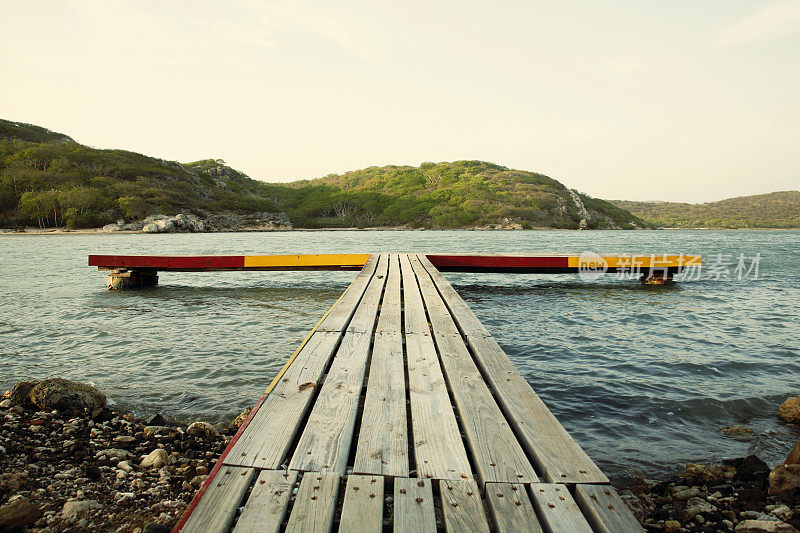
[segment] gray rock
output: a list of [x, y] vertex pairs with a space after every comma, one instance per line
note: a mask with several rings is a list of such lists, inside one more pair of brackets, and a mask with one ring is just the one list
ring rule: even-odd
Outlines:
[[701, 493], [700, 488], [695, 486], [673, 493], [673, 496], [677, 499], [687, 499], [699, 496]]
[[724, 474], [722, 468], [718, 465], [706, 465], [687, 463], [684, 476], [692, 485], [714, 484], [724, 481]]
[[10, 399], [5, 399], [0, 402], [0, 408], [7, 409], [11, 407], [12, 405], [12, 403]]
[[735, 533], [798, 533], [798, 530], [791, 525], [780, 521], [746, 520], [738, 523], [735, 529]]
[[14, 385], [10, 391], [9, 395], [12, 405], [26, 407], [31, 406], [30, 392], [37, 383], [36, 381], [20, 381]]
[[30, 391], [30, 400], [38, 407], [43, 410], [55, 410], [71, 412], [81, 411], [87, 408], [91, 410], [106, 407], [106, 396], [90, 385], [70, 381], [60, 378], [50, 378], [38, 382]]
[[146, 426], [143, 431], [143, 432], [146, 437], [150, 437], [157, 434], [168, 435], [170, 431], [170, 428], [165, 426]]
[[190, 232], [200, 232], [205, 231], [205, 224], [198, 216], [182, 213], [171, 217], [158, 214], [147, 217], [144, 221], [142, 231], [146, 233]]
[[687, 501], [685, 509], [681, 513], [681, 518], [686, 522], [690, 521], [702, 513], [710, 513], [716, 510], [717, 508], [708, 502], [698, 497], [692, 497]]
[[779, 464], [769, 473], [769, 495], [789, 494], [796, 493], [800, 494], [800, 464]]
[[133, 457], [132, 453], [126, 450], [117, 448], [110, 448], [101, 450], [96, 453], [96, 457], [99, 457], [103, 455], [107, 456], [110, 459], [118, 461], [122, 461]]
[[0, 507], [0, 531], [12, 531], [20, 529], [33, 523], [41, 517], [43, 513], [42, 509], [35, 503], [23, 497], [12, 500]]
[[189, 425], [186, 431], [187, 435], [204, 435], [217, 436], [218, 433], [214, 427], [210, 423], [198, 421], [193, 423]]
[[80, 515], [88, 511], [102, 508], [102, 506], [97, 500], [72, 500], [65, 503], [61, 515], [66, 518]]
[[167, 464], [168, 460], [168, 455], [165, 450], [160, 448], [156, 448], [149, 454], [144, 458], [140, 464], [140, 468], [161, 468]]

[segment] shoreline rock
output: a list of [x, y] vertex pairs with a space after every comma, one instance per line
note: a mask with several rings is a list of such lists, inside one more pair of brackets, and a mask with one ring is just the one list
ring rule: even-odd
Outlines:
[[292, 229], [292, 225], [286, 214], [282, 212], [264, 212], [247, 214], [227, 213], [221, 213], [207, 214], [202, 218], [194, 214], [182, 213], [172, 216], [160, 214], [153, 214], [140, 221], [128, 223], [121, 219], [114, 223], [103, 226], [101, 232], [106, 233], [125, 232], [162, 233], [191, 233], [241, 231], [264, 231], [287, 230]]
[[[10, 390], [4, 395], [10, 406], [0, 411], [0, 525], [0, 531], [19, 529], [27, 531], [165, 531], [174, 526], [234, 433], [232, 429], [201, 431], [189, 436], [185, 428], [171, 424], [159, 415], [141, 419], [107, 407], [97, 408], [80, 402], [63, 404], [66, 408], [43, 410], [30, 403], [23, 406], [17, 404], [29, 397], [36, 384], [52, 380], [17, 385], [13, 403]], [[144, 431], [150, 421], [163, 423], [155, 433]], [[157, 458], [150, 465], [141, 463], [151, 455]], [[95, 390], [87, 385], [69, 383], [72, 390], [78, 385]]]
[[702, 465], [689, 463], [683, 475], [676, 475], [654, 484], [640, 484], [620, 491], [620, 495], [646, 530], [652, 532], [683, 532], [690, 531], [707, 532], [730, 531], [738, 533], [747, 532], [797, 532], [800, 527], [800, 491], [785, 490], [779, 493], [773, 493], [773, 474], [783, 466], [797, 467], [800, 472], [800, 465], [780, 465], [771, 471], [767, 465], [755, 455], [742, 458], [724, 460], [719, 464]]

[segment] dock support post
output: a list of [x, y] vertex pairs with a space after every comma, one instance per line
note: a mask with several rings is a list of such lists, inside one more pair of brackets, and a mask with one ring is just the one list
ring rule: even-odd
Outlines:
[[643, 284], [650, 285], [667, 285], [673, 283], [673, 272], [666, 270], [657, 270], [653, 271], [646, 271], [642, 274], [640, 279]]
[[155, 286], [158, 281], [158, 276], [156, 270], [146, 269], [115, 269], [110, 272], [107, 279], [107, 288], [110, 290], [117, 290], [141, 288]]

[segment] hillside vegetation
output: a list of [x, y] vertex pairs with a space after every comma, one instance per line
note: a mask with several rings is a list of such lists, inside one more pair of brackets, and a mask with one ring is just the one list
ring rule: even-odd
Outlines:
[[619, 200], [610, 201], [615, 205], [632, 213], [659, 227], [696, 228], [702, 227], [715, 228], [800, 228], [800, 191], [782, 191], [765, 194], [732, 198], [710, 203], [696, 204], [664, 202], [639, 202]]
[[440, 228], [488, 227], [517, 228], [547, 227], [560, 228], [616, 228], [631, 229], [648, 225], [627, 212], [608, 203], [571, 190], [556, 180], [540, 174], [512, 169], [481, 161], [457, 161], [450, 163], [425, 163], [418, 167], [404, 166], [373, 167], [308, 181], [295, 182], [287, 185], [267, 185], [281, 208], [285, 210], [295, 225], [310, 227], [327, 226], [398, 226]]
[[153, 213], [172, 214], [186, 212], [202, 215], [224, 211], [249, 213], [275, 210], [275, 204], [261, 193], [262, 183], [233, 170], [217, 160], [207, 160], [184, 164], [162, 160], [123, 150], [101, 150], [79, 144], [67, 136], [36, 126], [0, 120], [0, 227], [31, 225], [42, 227], [63, 226], [75, 228], [102, 226], [119, 218], [139, 220]]
[[75, 228], [103, 226], [120, 218], [133, 222], [155, 213], [171, 215], [183, 212], [206, 218], [223, 213], [242, 214], [284, 211], [296, 228], [391, 226], [438, 228], [488, 227], [493, 228], [645, 228], [647, 224], [619, 207], [574, 191], [545, 175], [512, 169], [480, 161], [459, 161], [451, 163], [425, 163], [419, 167], [401, 166], [374, 167], [308, 181], [276, 185], [255, 180], [215, 159], [183, 164], [122, 150], [104, 150], [81, 145], [68, 136], [33, 125], [0, 120], [0, 227], [36, 226], [41, 227], [65, 226]]

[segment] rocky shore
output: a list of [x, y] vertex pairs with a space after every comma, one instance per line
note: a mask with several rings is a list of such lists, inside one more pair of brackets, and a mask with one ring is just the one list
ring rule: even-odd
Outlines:
[[[741, 458], [723, 460], [720, 464], [687, 464], [684, 472], [654, 484], [643, 482], [621, 491], [620, 495], [646, 530], [656, 532], [687, 532], [796, 533], [800, 530], [800, 441], [799, 439], [785, 461], [771, 469], [765, 462], [753, 455]], [[780, 407], [777, 414], [788, 424], [800, 424], [800, 396], [791, 396]], [[749, 430], [741, 425], [726, 428], [731, 432]]]
[[172, 425], [158, 413], [145, 420], [107, 408], [104, 394], [90, 386], [59, 379], [37, 382], [21, 382], [3, 395], [0, 410], [0, 531], [76, 532], [105, 531], [152, 533], [167, 531], [175, 524], [236, 430], [235, 426], [219, 429], [199, 421], [187, 426]]
[[224, 213], [209, 214], [202, 218], [192, 214], [182, 213], [172, 216], [157, 214], [149, 216], [143, 220], [129, 223], [119, 219], [116, 223], [107, 225], [102, 228], [103, 233], [126, 232], [159, 233], [188, 233], [211, 232], [256, 231], [290, 230], [293, 226], [284, 212], [263, 212], [248, 214]]
[[[153, 533], [170, 531], [203, 482], [248, 412], [243, 413], [229, 427], [217, 428], [201, 421], [185, 426], [170, 423], [158, 414], [142, 419], [107, 408], [105, 395], [94, 387], [61, 379], [19, 382], [0, 400], [0, 531], [74, 532], [93, 531]], [[639, 483], [620, 491], [620, 495], [648, 532], [679, 532], [796, 533], [800, 528], [800, 440], [784, 463], [772, 468], [755, 456], [726, 460], [718, 464], [687, 464], [684, 472], [655, 483]], [[800, 423], [800, 398], [791, 398], [781, 407], [780, 416], [790, 423]]]

